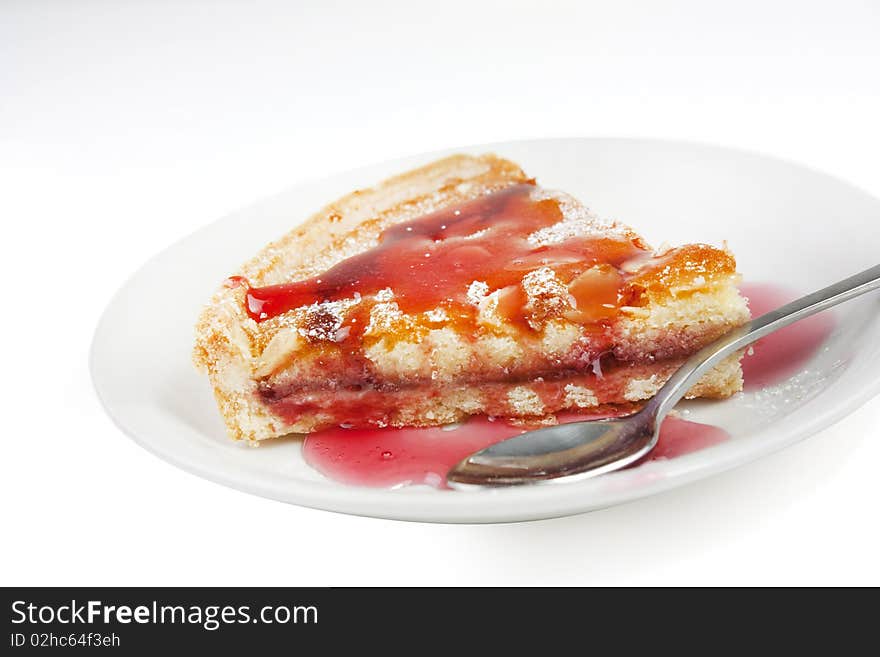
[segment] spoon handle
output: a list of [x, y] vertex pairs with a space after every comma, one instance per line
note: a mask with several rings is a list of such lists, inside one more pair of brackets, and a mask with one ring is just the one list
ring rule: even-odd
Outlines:
[[803, 297], [765, 314], [727, 333], [694, 354], [680, 367], [650, 401], [645, 406], [641, 412], [654, 415], [659, 422], [702, 376], [726, 357], [765, 336], [802, 319], [876, 289], [880, 288], [880, 264], [866, 270]]

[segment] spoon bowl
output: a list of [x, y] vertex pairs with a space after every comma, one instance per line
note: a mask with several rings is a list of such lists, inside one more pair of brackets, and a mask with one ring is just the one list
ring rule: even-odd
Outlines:
[[633, 463], [652, 450], [658, 440], [659, 426], [652, 415], [641, 411], [627, 417], [572, 423], [535, 430], [495, 444], [463, 460], [451, 470], [446, 481], [451, 487], [462, 489], [474, 486], [501, 486], [531, 483], [588, 478]]

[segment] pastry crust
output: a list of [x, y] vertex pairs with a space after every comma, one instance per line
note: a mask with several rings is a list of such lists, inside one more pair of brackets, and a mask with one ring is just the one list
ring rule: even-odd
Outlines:
[[[389, 225], [421, 216], [437, 208], [467, 201], [511, 185], [528, 181], [528, 177], [517, 165], [492, 155], [476, 156], [455, 155], [394, 177], [370, 189], [355, 191], [321, 209], [300, 225], [268, 245], [237, 272], [256, 285], [271, 285], [315, 275], [352, 255], [375, 245], [381, 232]], [[258, 324], [246, 314], [243, 302], [243, 290], [223, 286], [217, 291], [201, 314], [196, 326], [196, 340], [193, 358], [196, 366], [208, 374], [219, 408], [231, 437], [236, 439], [259, 440], [304, 429], [288, 427], [267, 411], [256, 395], [257, 384], [253, 377], [254, 363], [279, 330], [278, 326]]]
[[[577, 347], [585, 340], [584, 328], [566, 319], [565, 287], [554, 280], [552, 270], [527, 273], [535, 281], [523, 280], [532, 307], [544, 309], [529, 332], [514, 328], [495, 315], [498, 293], [476, 290], [477, 330], [467, 336], [429, 313], [410, 314], [397, 311], [392, 294], [374, 304], [362, 352], [355, 359], [337, 344], [340, 323], [333, 320], [349, 311], [353, 300], [294, 310], [258, 322], [246, 312], [246, 287], [226, 284], [217, 291], [197, 321], [194, 362], [209, 375], [221, 413], [232, 438], [256, 441], [295, 432], [307, 433], [339, 422], [346, 412], [364, 422], [381, 426], [422, 426], [452, 422], [474, 413], [536, 418], [564, 410], [634, 402], [651, 397], [687, 355], [749, 317], [745, 302], [736, 290], [736, 263], [728, 251], [703, 245], [689, 245], [628, 264], [627, 292], [634, 305], [624, 306], [610, 330], [613, 349], [600, 357]], [[474, 156], [457, 155], [429, 164], [333, 202], [259, 253], [236, 273], [254, 286], [269, 286], [316, 277], [340, 262], [375, 247], [386, 228], [508, 188], [533, 182], [517, 165], [492, 155]], [[645, 246], [629, 227], [597, 219], [573, 198], [535, 188], [534, 195], [547, 194], [567, 213], [556, 231], [596, 230], [612, 233]], [[689, 396], [726, 397], [742, 388], [739, 357], [730, 358], [710, 372], [691, 391]], [[535, 239], [558, 239], [552, 232]]]

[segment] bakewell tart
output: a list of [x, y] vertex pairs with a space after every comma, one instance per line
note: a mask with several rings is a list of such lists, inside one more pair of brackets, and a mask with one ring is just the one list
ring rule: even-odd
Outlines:
[[[600, 219], [568, 194], [543, 189], [514, 163], [492, 155], [459, 155], [440, 160], [334, 202], [260, 252], [219, 288], [197, 321], [194, 360], [209, 377], [231, 437], [253, 441], [336, 426], [426, 426], [453, 423], [475, 413], [545, 423], [561, 410], [595, 411], [609, 405], [631, 405], [652, 396], [689, 354], [750, 317], [745, 300], [738, 292], [735, 259], [727, 250], [699, 244], [653, 250], [629, 226]], [[733, 356], [705, 375], [689, 392], [689, 397], [725, 398], [742, 388], [739, 356]]]

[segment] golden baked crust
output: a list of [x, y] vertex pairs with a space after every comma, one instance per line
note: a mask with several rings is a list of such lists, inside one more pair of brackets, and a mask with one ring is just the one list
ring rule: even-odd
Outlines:
[[[603, 330], [610, 347], [599, 355], [586, 347], [595, 329], [573, 315], [568, 284], [549, 266], [524, 272], [522, 285], [530, 313], [527, 328], [511, 322], [504, 312], [504, 290], [473, 289], [472, 314], [463, 324], [437, 310], [401, 311], [390, 288], [365, 299], [339, 299], [256, 319], [246, 311], [248, 289], [315, 278], [349, 258], [374, 248], [387, 228], [503, 190], [534, 183], [517, 165], [491, 155], [476, 157], [459, 155], [435, 162], [336, 201], [263, 250], [237, 272], [249, 285], [224, 284], [205, 308], [196, 327], [195, 363], [207, 372], [231, 437], [254, 441], [289, 433], [313, 431], [348, 419], [382, 426], [429, 425], [456, 421], [471, 413], [536, 417], [564, 410], [634, 402], [652, 396], [686, 355], [749, 317], [745, 302], [736, 290], [736, 264], [730, 252], [703, 245], [690, 245], [655, 255], [628, 226], [599, 220], [571, 196], [526, 187], [532, 199], [559, 207], [562, 220], [528, 237], [537, 243], [554, 244], [577, 232], [592, 231], [643, 255], [626, 262], [627, 277], [614, 318]], [[717, 366], [690, 392], [691, 396], [726, 397], [742, 388], [738, 357]], [[344, 338], [343, 319], [366, 307], [362, 321], [369, 323], [355, 354]]]
[[[266, 247], [252, 259], [243, 265], [238, 273], [256, 285], [271, 285], [317, 274], [349, 256], [374, 245], [383, 229], [390, 225], [423, 215], [437, 208], [467, 201], [514, 184], [528, 182], [528, 177], [517, 165], [492, 155], [476, 156], [455, 155], [394, 177], [370, 189], [355, 191], [320, 210], [300, 225]], [[207, 372], [228, 431], [233, 438], [255, 440], [282, 435], [291, 431], [279, 419], [272, 416], [255, 396], [257, 385], [252, 376], [253, 364], [281, 327], [276, 323], [258, 324], [248, 317], [243, 304], [243, 290], [223, 286], [217, 291], [201, 314], [196, 326], [196, 341], [193, 358], [196, 366]]]

